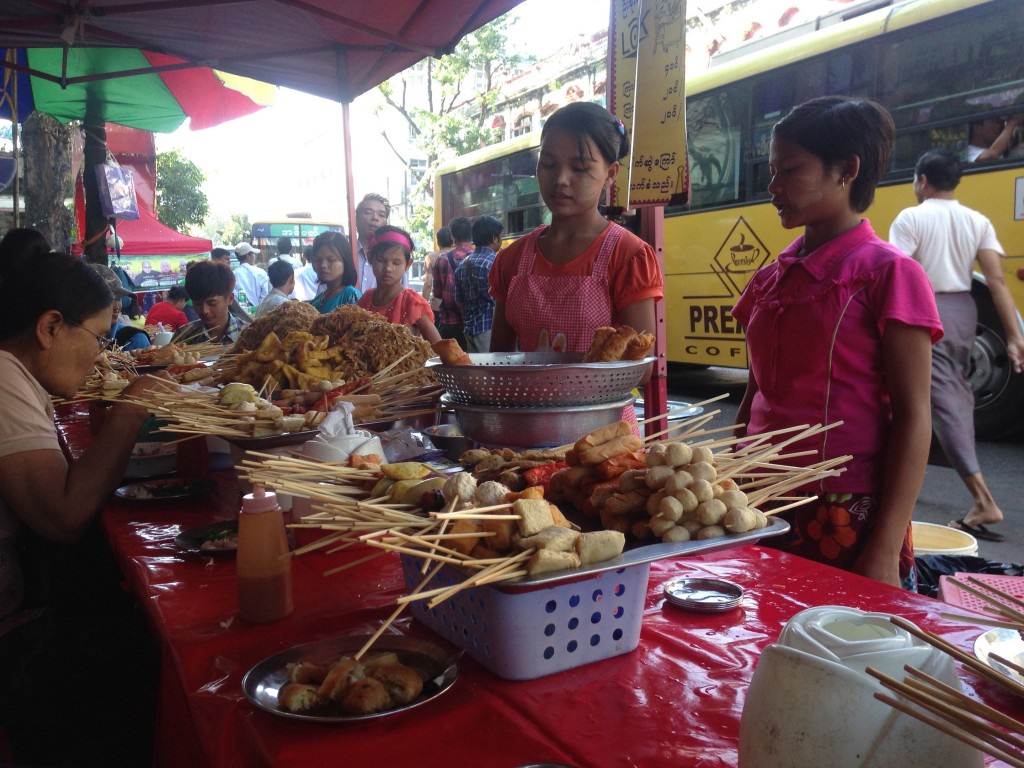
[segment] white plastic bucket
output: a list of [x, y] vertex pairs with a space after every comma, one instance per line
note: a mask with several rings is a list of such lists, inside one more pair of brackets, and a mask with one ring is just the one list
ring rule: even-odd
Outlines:
[[978, 551], [978, 543], [976, 538], [968, 533], [948, 526], [912, 521], [912, 528], [913, 543], [915, 555], [976, 555]]

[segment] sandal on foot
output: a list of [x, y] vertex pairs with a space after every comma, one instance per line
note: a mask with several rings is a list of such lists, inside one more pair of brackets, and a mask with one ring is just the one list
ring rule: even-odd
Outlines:
[[998, 532], [992, 531], [983, 524], [972, 525], [965, 523], [965, 518], [960, 519], [949, 523], [948, 527], [961, 530], [970, 534], [979, 539], [996, 542], [1004, 541], [1004, 536]]

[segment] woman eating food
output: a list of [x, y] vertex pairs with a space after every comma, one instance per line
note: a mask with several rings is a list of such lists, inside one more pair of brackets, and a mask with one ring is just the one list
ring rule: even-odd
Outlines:
[[[64, 254], [33, 255], [27, 251], [0, 264], [0, 691], [0, 727], [7, 729], [16, 764], [134, 765], [149, 746], [145, 736], [152, 725], [152, 670], [139, 656], [149, 645], [118, 581], [109, 553], [92, 524], [126, 469], [138, 433], [149, 415], [145, 408], [122, 401], [112, 405], [89, 450], [71, 462], [60, 449], [51, 396], [73, 398], [107, 345], [113, 296], [104, 279], [87, 264]], [[152, 377], [139, 377], [124, 392], [137, 396], [160, 382]], [[70, 714], [54, 732], [53, 708], [58, 700], [60, 710]], [[95, 683], [100, 670], [104, 670], [102, 686]]]

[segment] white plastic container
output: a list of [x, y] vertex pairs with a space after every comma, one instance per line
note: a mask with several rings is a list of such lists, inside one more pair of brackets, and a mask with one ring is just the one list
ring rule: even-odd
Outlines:
[[909, 664], [959, 690], [960, 685], [952, 658], [892, 624], [886, 614], [874, 614], [840, 606], [820, 606], [800, 612], [787, 623], [777, 643], [764, 648], [747, 694], [741, 720], [739, 768], [915, 768], [983, 768], [983, 755], [977, 750], [873, 698], [875, 693], [884, 691], [879, 681], [864, 672], [869, 666], [901, 681], [904, 677], [903, 666]]
[[[432, 609], [426, 609], [426, 600], [411, 603], [414, 617], [466, 653], [499, 677], [510, 680], [528, 680], [630, 652], [638, 646], [650, 566], [646, 563], [602, 573], [577, 581], [518, 592], [487, 586], [463, 590]], [[411, 591], [422, 581], [421, 560], [403, 555], [402, 564], [407, 587]], [[466, 577], [460, 570], [446, 566], [438, 572], [428, 589], [461, 583]]]

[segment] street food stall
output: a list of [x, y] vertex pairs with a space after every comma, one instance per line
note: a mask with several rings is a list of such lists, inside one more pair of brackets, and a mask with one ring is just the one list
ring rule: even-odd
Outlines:
[[[669, 434], [642, 438], [623, 420], [621, 400], [653, 361], [649, 356], [591, 364], [564, 355], [540, 361], [518, 353], [447, 358], [357, 307], [325, 315], [274, 312], [220, 360], [175, 366], [149, 353], [143, 362], [183, 376], [198, 371], [206, 387], [152, 395], [149, 406], [175, 438], [172, 463], [125, 481], [101, 516], [102, 528], [163, 649], [157, 757], [165, 765], [295, 765], [341, 754], [360, 765], [407, 760], [426, 765], [518, 766], [551, 763], [573, 766], [766, 765], [750, 757], [787, 726], [785, 715], [796, 704], [821, 712], [865, 684], [863, 668], [773, 699], [773, 685], [759, 684], [756, 723], [781, 713], [767, 736], [750, 726], [748, 704], [760, 666], [807, 651], [816, 632], [791, 642], [811, 610], [837, 617], [830, 646], [871, 646], [867, 656], [884, 669], [886, 643], [916, 658], [942, 657], [945, 682], [1011, 718], [1022, 714], [1012, 669], [1001, 665], [992, 617], [976, 614], [763, 546], [789, 525], [757, 509], [786, 501], [792, 488], [836, 470], [842, 461], [810, 464], [798, 470], [777, 461], [787, 441], [747, 451], [698, 404]], [[259, 623], [242, 618], [239, 553], [245, 547], [241, 520], [261, 487], [274, 494], [291, 519], [290, 602], [283, 618]], [[375, 680], [375, 664], [414, 670], [416, 689], [375, 704], [335, 697], [331, 673], [349, 663]], [[72, 458], [87, 446], [104, 401], [118, 396], [93, 390], [60, 409], [59, 430]], [[428, 424], [454, 420], [477, 445], [451, 462], [420, 440]], [[965, 748], [923, 724], [915, 733], [920, 756]], [[881, 735], [913, 722], [873, 699], [870, 686], [858, 702], [884, 721]], [[832, 742], [835, 723], [823, 715], [803, 729]], [[621, 541], [619, 549], [584, 554], [595, 539]], [[961, 654], [957, 668], [926, 634]], [[981, 765], [983, 752], [970, 748], [962, 765]], [[794, 443], [823, 427], [791, 430]], [[343, 413], [357, 428], [334, 433]], [[890, 615], [911, 624], [890, 630]], [[878, 736], [878, 749], [902, 742]]]

